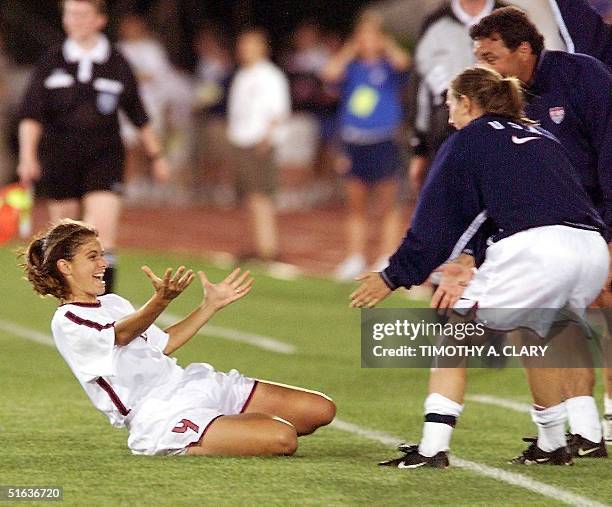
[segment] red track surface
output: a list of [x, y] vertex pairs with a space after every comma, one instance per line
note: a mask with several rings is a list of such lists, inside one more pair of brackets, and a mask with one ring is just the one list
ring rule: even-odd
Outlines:
[[[250, 238], [246, 216], [240, 210], [226, 210], [208, 206], [187, 208], [129, 208], [124, 210], [119, 233], [119, 247], [144, 248], [159, 251], [187, 252], [205, 255], [217, 252], [226, 252], [236, 256], [251, 249]], [[284, 213], [279, 215], [282, 261], [300, 267], [306, 272], [314, 274], [330, 274], [344, 256], [343, 208], [339, 204], [309, 211], [296, 213]], [[43, 206], [37, 206], [34, 215], [34, 231], [43, 228], [46, 221], [46, 213]], [[377, 231], [372, 226], [372, 256], [375, 251]]]

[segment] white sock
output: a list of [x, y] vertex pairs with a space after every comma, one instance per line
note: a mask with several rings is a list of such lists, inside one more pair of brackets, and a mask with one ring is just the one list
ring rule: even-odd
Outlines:
[[542, 450], [546, 452], [550, 452], [566, 445], [565, 430], [565, 425], [567, 417], [567, 413], [565, 403], [563, 403], [544, 409], [539, 409], [534, 405], [530, 412], [533, 421], [536, 425], [538, 429], [538, 435], [537, 446]]
[[424, 456], [431, 457], [442, 451], [448, 451], [453, 430], [456, 420], [464, 409], [462, 405], [437, 393], [432, 393], [426, 399], [424, 404], [425, 420], [423, 431], [422, 439], [419, 445], [419, 453]]
[[604, 398], [604, 411], [605, 415], [612, 415], [612, 399], [607, 393]]
[[579, 396], [565, 400], [568, 417], [570, 430], [571, 434], [578, 434], [587, 439], [593, 442], [599, 443], [602, 438], [602, 429], [598, 411], [595, 400], [592, 396]]

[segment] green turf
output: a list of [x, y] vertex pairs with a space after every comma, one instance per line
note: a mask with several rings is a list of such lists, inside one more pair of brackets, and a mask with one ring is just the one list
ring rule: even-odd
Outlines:
[[[114, 429], [91, 405], [56, 350], [0, 331], [0, 444], [0, 485], [63, 486], [65, 505], [428, 505], [558, 505], [558, 501], [460, 468], [407, 472], [376, 468], [375, 461], [395, 454], [388, 446], [329, 427], [301, 440], [298, 454], [291, 458], [246, 459], [134, 457], [126, 447], [127, 432]], [[181, 365], [204, 360], [223, 370], [235, 368], [251, 376], [298, 385], [327, 392], [337, 402], [339, 419], [411, 440], [419, 438], [428, 371], [403, 369], [368, 370], [360, 368], [359, 312], [346, 307], [351, 286], [313, 278], [282, 282], [258, 273], [254, 293], [215, 316], [212, 324], [268, 336], [296, 345], [296, 354], [284, 355], [216, 337], [196, 337], [176, 354]], [[606, 503], [612, 500], [611, 464], [603, 460], [582, 460], [573, 467], [513, 467], [503, 463], [522, 449], [520, 437], [533, 431], [528, 415], [469, 401], [453, 439], [453, 453], [462, 458], [515, 473]], [[47, 333], [55, 302], [37, 298], [18, 272], [11, 248], [1, 248], [0, 318]], [[152, 292], [147, 279], [138, 269], [144, 262], [156, 270], [184, 263], [207, 271], [210, 279], [219, 280], [224, 271], [208, 266], [204, 260], [186, 256], [163, 256], [142, 252], [122, 252], [118, 292], [134, 302], [144, 302]], [[469, 392], [495, 395], [524, 402], [530, 401], [522, 372], [516, 368], [502, 371], [471, 370]], [[170, 306], [170, 312], [184, 316], [201, 298], [200, 288], [195, 284]], [[407, 300], [395, 296], [386, 305], [406, 306]]]

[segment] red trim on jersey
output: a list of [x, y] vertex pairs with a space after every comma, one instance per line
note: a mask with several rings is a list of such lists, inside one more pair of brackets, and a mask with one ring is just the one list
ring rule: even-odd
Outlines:
[[64, 303], [58, 306], [60, 306], [60, 307], [68, 305], [73, 305], [81, 307], [87, 307], [94, 308], [101, 307], [101, 303], [98, 299], [95, 303], [78, 302]]
[[204, 437], [204, 436], [212, 424], [214, 422], [219, 418], [224, 416], [224, 414], [220, 414], [212, 419], [207, 425], [204, 429], [201, 436], [200, 436], [198, 440], [194, 441], [186, 446], [187, 447], [192, 447], [200, 445], [201, 442]]
[[67, 318], [78, 325], [82, 325], [91, 328], [95, 329], [99, 331], [110, 328], [114, 326], [114, 322], [103, 325], [93, 321], [82, 318], [69, 311], [65, 313], [66, 318]]
[[130, 413], [131, 409], [127, 409], [118, 396], [110, 384], [106, 380], [100, 377], [95, 381], [109, 396], [111, 400], [118, 410], [122, 416], [126, 416]]
[[242, 408], [239, 413], [244, 413], [250, 403], [255, 392], [255, 390], [259, 382], [260, 381], [255, 380], [254, 384], [249, 395]]

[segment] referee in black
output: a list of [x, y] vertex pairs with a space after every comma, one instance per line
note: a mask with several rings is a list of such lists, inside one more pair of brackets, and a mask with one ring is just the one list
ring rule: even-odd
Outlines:
[[152, 162], [153, 175], [158, 182], [165, 182], [169, 177], [169, 168], [159, 141], [150, 125], [139, 95], [137, 82], [127, 62], [111, 44], [102, 32], [107, 22], [105, 0], [63, 0], [62, 5], [62, 21], [67, 37], [62, 44], [52, 47], [39, 63], [23, 100], [20, 114], [19, 137], [20, 145], [18, 173], [21, 182], [29, 186], [35, 183], [37, 196], [48, 198], [49, 215], [52, 221], [62, 218], [81, 219], [97, 227], [109, 266], [105, 272], [106, 293], [113, 291], [116, 238], [121, 206], [124, 152], [120, 134], [118, 111], [122, 110], [139, 131], [144, 147]]

